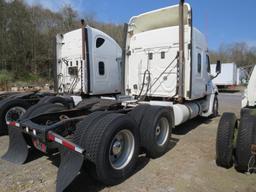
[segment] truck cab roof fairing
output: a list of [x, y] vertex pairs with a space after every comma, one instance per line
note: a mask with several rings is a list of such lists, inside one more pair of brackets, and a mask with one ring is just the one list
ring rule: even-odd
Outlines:
[[[178, 26], [179, 24], [179, 5], [173, 5], [175, 6], [171, 6], [164, 8], [152, 11], [136, 16], [132, 17], [129, 22], [129, 32], [133, 31], [133, 34], [135, 34], [146, 31], [161, 28], [174, 26]], [[184, 3], [184, 25], [188, 25], [190, 23], [188, 22], [191, 17], [191, 7], [188, 3]]]

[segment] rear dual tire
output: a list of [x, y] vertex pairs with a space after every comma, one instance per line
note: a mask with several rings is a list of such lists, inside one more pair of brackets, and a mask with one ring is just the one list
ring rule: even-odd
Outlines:
[[138, 157], [140, 147], [143, 147], [146, 151], [148, 157], [157, 158], [161, 156], [167, 152], [169, 146], [172, 127], [172, 119], [170, 113], [170, 109], [166, 107], [143, 105], [144, 106], [139, 106], [126, 115], [108, 112], [96, 112], [89, 115], [82, 121], [77, 124], [77, 128], [74, 135], [73, 142], [81, 146], [86, 151], [85, 156], [91, 165], [87, 167], [88, 171], [92, 177], [106, 185], [115, 185], [120, 183], [133, 174]]
[[142, 148], [144, 149], [148, 157], [155, 159], [160, 157], [166, 153], [168, 151], [169, 147], [172, 130], [172, 122], [171, 111], [168, 107], [156, 106], [144, 105], [140, 105], [134, 109], [130, 112], [128, 114], [135, 119], [137, 123], [139, 126], [140, 133], [141, 143]]
[[[70, 103], [65, 99], [61, 97], [55, 96], [47, 96], [43, 98], [38, 102], [38, 103], [30, 107], [26, 112], [23, 117], [24, 118], [30, 118], [34, 116], [37, 116], [44, 113], [57, 112], [63, 110], [70, 109]], [[55, 108], [57, 109], [54, 109]]]
[[256, 125], [255, 115], [250, 115], [250, 109], [242, 109], [241, 114], [241, 118], [240, 123], [238, 128], [237, 124], [237, 119], [234, 113], [224, 113], [221, 118], [218, 128], [216, 146], [216, 165], [226, 168], [231, 168], [235, 164], [236, 170], [243, 173], [248, 171], [248, 166], [251, 156], [252, 158], [251, 150], [251, 146], [253, 138], [253, 131]]
[[73, 107], [73, 103], [67, 99], [59, 96], [47, 96], [43, 98], [37, 103], [40, 104], [46, 104], [50, 103], [55, 104], [59, 104], [64, 106], [69, 109], [69, 107], [70, 109], [72, 105]]
[[147, 156], [153, 159], [155, 159], [160, 157], [164, 155], [168, 150], [169, 149], [172, 130], [172, 119], [170, 113], [170, 109], [166, 107], [156, 106], [151, 106], [145, 111], [139, 130], [140, 128], [141, 145], [146, 151]]
[[256, 117], [251, 115], [250, 115], [249, 111], [247, 111], [242, 115], [241, 119], [240, 124], [238, 131], [236, 146], [235, 156], [236, 162], [235, 166], [236, 170], [243, 173], [248, 171], [248, 166], [251, 156], [252, 158], [251, 150], [251, 146], [253, 138], [253, 129], [255, 128], [256, 124]]
[[221, 167], [227, 168], [227, 169], [232, 167], [233, 165], [233, 159], [234, 145], [233, 147], [235, 130], [237, 127], [237, 118], [235, 114], [233, 113], [224, 113], [221, 118], [218, 126], [216, 144], [216, 164]]
[[[115, 185], [120, 183], [126, 179], [132, 174], [136, 164], [138, 158], [139, 150], [139, 134], [136, 122], [131, 118], [128, 115], [104, 112], [98, 112], [90, 115], [83, 121], [78, 124], [77, 127], [74, 138], [86, 151], [86, 158], [95, 166], [91, 166], [89, 170], [90, 175], [94, 177], [97, 180], [107, 185]], [[78, 134], [81, 135], [80, 140]]]

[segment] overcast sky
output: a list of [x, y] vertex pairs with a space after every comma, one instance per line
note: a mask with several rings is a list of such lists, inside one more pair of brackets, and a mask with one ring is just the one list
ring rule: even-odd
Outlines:
[[[186, 0], [192, 5], [193, 11], [193, 19], [195, 27], [199, 28], [202, 32], [206, 34], [209, 44], [209, 49], [217, 49], [221, 43], [229, 43], [243, 41], [247, 42], [248, 44], [256, 46], [256, 29], [255, 14], [256, 0], [247, 0], [243, 1], [239, 0]], [[178, 3], [178, 0], [24, 0], [30, 4], [40, 4], [45, 7], [50, 9], [56, 11], [63, 7], [63, 5], [68, 4], [72, 6], [80, 15], [89, 14], [94, 14], [98, 20], [106, 22], [123, 23], [128, 21], [130, 17], [148, 11]]]

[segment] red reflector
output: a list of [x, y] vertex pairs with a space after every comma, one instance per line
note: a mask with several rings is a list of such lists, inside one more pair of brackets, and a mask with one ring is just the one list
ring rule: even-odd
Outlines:
[[9, 122], [9, 125], [12, 126], [16, 126], [16, 122]]
[[55, 137], [49, 133], [48, 134], [48, 140], [50, 141], [54, 141], [55, 139]]
[[42, 144], [41, 147], [42, 147], [42, 151], [46, 153], [46, 149], [47, 149], [45, 144]]
[[34, 140], [33, 138], [33, 141], [34, 147], [43, 152], [46, 153], [47, 149], [46, 145], [45, 144], [40, 142], [39, 140]]
[[62, 142], [64, 146], [74, 151], [75, 150], [75, 146], [72, 144], [68, 142], [63, 140]]
[[48, 134], [47, 139], [50, 141], [52, 141], [64, 146], [65, 147], [73, 151], [75, 151], [79, 153], [83, 153], [84, 150], [78, 146], [77, 146], [71, 142], [54, 133], [50, 131]]

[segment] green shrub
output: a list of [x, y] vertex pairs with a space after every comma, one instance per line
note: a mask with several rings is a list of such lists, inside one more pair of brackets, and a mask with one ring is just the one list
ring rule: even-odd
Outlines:
[[4, 89], [5, 90], [9, 89], [8, 88], [8, 84], [13, 80], [13, 75], [12, 73], [5, 70], [1, 70], [0, 73], [0, 87]]

